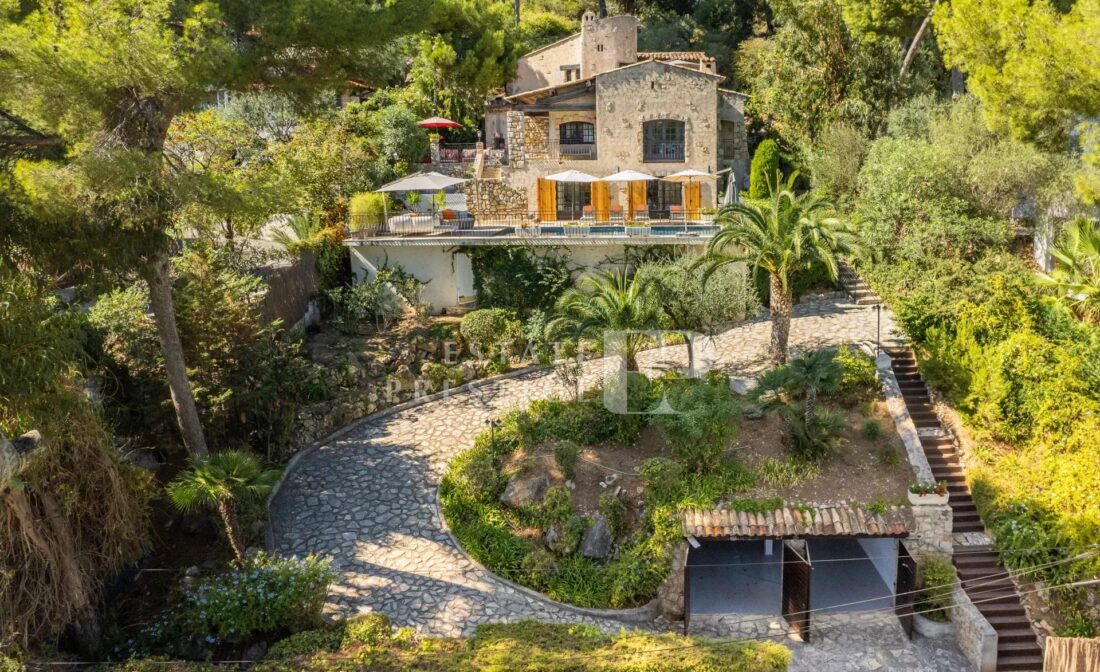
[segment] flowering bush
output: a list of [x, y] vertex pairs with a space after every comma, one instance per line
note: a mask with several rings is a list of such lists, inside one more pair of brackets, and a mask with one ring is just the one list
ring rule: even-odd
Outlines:
[[218, 641], [245, 641], [251, 634], [279, 630], [297, 631], [320, 625], [320, 615], [327, 587], [333, 576], [329, 561], [311, 556], [304, 559], [282, 558], [260, 554], [255, 560], [235, 570], [205, 579], [184, 594], [179, 613], [179, 627], [186, 634], [205, 637], [209, 644]]
[[921, 496], [933, 495], [940, 496], [945, 496], [948, 492], [946, 482], [940, 481], [935, 483], [920, 483], [914, 484], [909, 488], [909, 492]]

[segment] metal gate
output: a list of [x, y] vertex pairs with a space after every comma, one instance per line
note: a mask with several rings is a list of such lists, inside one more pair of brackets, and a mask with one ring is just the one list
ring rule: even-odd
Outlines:
[[803, 542], [800, 550], [792, 542], [788, 541], [783, 543], [782, 588], [782, 613], [788, 624], [789, 632], [797, 636], [807, 644], [810, 640], [810, 597], [812, 566], [810, 560], [808, 545]]
[[898, 551], [894, 610], [903, 629], [911, 639], [913, 635], [913, 607], [917, 573], [916, 564], [903, 542], [898, 542]]

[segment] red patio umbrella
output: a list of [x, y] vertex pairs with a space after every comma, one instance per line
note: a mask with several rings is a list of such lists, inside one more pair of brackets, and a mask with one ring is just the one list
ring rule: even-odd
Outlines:
[[451, 120], [440, 117], [431, 117], [418, 122], [419, 127], [436, 129], [441, 128], [450, 128], [461, 127], [461, 124]]

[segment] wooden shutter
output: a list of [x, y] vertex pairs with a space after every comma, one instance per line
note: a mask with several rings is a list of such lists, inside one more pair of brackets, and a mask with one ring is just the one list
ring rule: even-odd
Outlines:
[[553, 181], [542, 178], [538, 178], [537, 183], [537, 207], [538, 211], [537, 216], [537, 221], [555, 221], [557, 204], [556, 193], [556, 186]]
[[686, 218], [689, 220], [697, 220], [700, 215], [701, 185], [697, 182], [690, 182], [684, 185], [684, 201]]
[[646, 194], [646, 181], [642, 180], [629, 182], [628, 197], [628, 208], [627, 219], [633, 222], [635, 212], [640, 209], [644, 209], [647, 203]]
[[897, 568], [895, 594], [895, 612], [903, 629], [911, 639], [913, 635], [913, 615], [914, 591], [916, 584], [916, 574], [917, 568], [914, 560], [903, 543], [899, 541], [898, 546]]
[[605, 222], [609, 220], [610, 210], [610, 194], [607, 182], [593, 182], [591, 191], [592, 203], [594, 207], [595, 219], [601, 222]]
[[809, 558], [808, 544], [803, 546], [803, 553], [796, 549], [791, 542], [784, 542], [783, 547], [782, 582], [781, 596], [782, 614], [787, 621], [789, 632], [798, 636], [805, 643], [810, 643], [810, 594], [812, 569]]

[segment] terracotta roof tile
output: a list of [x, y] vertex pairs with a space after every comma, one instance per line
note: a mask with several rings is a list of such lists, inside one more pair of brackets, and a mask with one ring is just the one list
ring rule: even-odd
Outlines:
[[907, 536], [912, 514], [904, 507], [892, 507], [883, 514], [878, 514], [857, 505], [834, 506], [789, 506], [766, 512], [759, 513], [721, 509], [688, 509], [681, 512], [684, 535], [705, 538], [832, 536]]
[[637, 57], [639, 61], [651, 59], [662, 60], [676, 60], [702, 62], [714, 62], [715, 58], [707, 55], [704, 51], [653, 51], [651, 52], [638, 52]]

